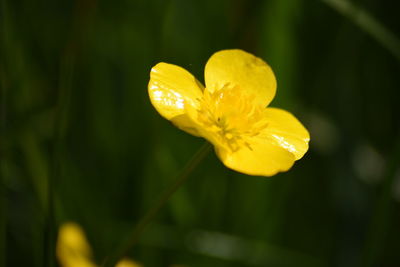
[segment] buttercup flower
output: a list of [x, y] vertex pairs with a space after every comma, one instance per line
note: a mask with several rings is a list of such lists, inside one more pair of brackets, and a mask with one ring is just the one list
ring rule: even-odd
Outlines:
[[[60, 228], [57, 243], [56, 254], [57, 252], [57, 257], [60, 263], [61, 267], [97, 267], [97, 265], [93, 263], [92, 256], [92, 252], [89, 244], [81, 227], [75, 223], [64, 223]], [[117, 263], [115, 267], [140, 267], [142, 266], [133, 261], [129, 259], [122, 259]]]
[[291, 168], [295, 161], [301, 158], [308, 149], [309, 133], [301, 123], [290, 113], [281, 109], [267, 107], [274, 97], [276, 90], [276, 79], [270, 67], [261, 59], [241, 50], [235, 49], [219, 51], [212, 55], [205, 67], [205, 87], [191, 74], [181, 67], [166, 63], [159, 63], [151, 69], [148, 91], [152, 104], [160, 114], [181, 129], [193, 135], [203, 137], [213, 144], [217, 155], [228, 168], [250, 175], [271, 176], [279, 172], [286, 171]]

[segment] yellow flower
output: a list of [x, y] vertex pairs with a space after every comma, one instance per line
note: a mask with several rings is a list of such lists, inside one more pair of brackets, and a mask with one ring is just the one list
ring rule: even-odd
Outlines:
[[92, 252], [90, 247], [87, 241], [84, 233], [82, 229], [77, 224], [73, 223], [66, 223], [60, 227], [59, 234], [56, 251], [58, 259], [62, 267], [96, 267], [92, 262]]
[[[56, 251], [58, 260], [59, 260], [61, 267], [97, 267], [97, 265], [93, 263], [92, 256], [92, 252], [89, 244], [85, 236], [84, 232], [78, 224], [69, 222], [64, 224], [60, 227], [59, 232]], [[122, 259], [117, 263], [115, 267], [140, 267], [142, 266], [133, 261], [129, 259]]]
[[184, 69], [178, 66], [161, 62], [152, 68], [148, 88], [150, 98], [153, 105], [160, 114], [181, 129], [193, 135], [203, 137], [213, 144], [217, 155], [228, 168], [251, 175], [271, 176], [279, 172], [289, 170], [294, 162], [302, 157], [308, 149], [309, 133], [299, 121], [290, 113], [281, 109], [273, 108], [266, 108], [275, 96], [276, 88], [276, 79], [270, 67], [261, 59], [240, 49], [216, 51], [208, 61], [205, 68], [205, 87], [192, 75]]
[[114, 267], [140, 267], [142, 266], [133, 261], [129, 259], [125, 258], [121, 260], [116, 264], [116, 266]]

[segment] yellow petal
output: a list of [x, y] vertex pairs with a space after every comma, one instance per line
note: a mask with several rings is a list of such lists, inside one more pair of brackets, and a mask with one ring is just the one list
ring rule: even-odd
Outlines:
[[141, 267], [143, 266], [129, 259], [125, 258], [121, 260], [116, 264], [116, 266], [114, 267]]
[[206, 90], [213, 92], [226, 86], [229, 85], [233, 87], [237, 86], [246, 93], [254, 97], [257, 102], [265, 107], [271, 102], [275, 95], [276, 89], [276, 79], [270, 67], [262, 59], [258, 58], [251, 54], [238, 49], [232, 50], [224, 50], [217, 52], [211, 56], [206, 65], [205, 70], [205, 76]]
[[249, 146], [244, 146], [238, 150], [233, 152], [225, 149], [219, 146], [216, 147], [216, 153], [226, 167], [230, 168], [236, 171], [250, 175], [267, 176], [272, 176], [279, 172], [288, 171], [294, 163], [294, 155], [281, 147], [275, 145], [267, 139], [267, 140], [259, 138], [252, 138], [248, 143]]
[[164, 63], [159, 63], [152, 68], [150, 75], [150, 81], [148, 85], [148, 90], [151, 102], [156, 109], [162, 116], [171, 121], [178, 127], [192, 134], [196, 134], [194, 125], [192, 125], [192, 121], [187, 119], [185, 115], [185, 107], [190, 106], [194, 108], [197, 108], [199, 104], [198, 102], [202, 95], [203, 86], [198, 82], [194, 76], [184, 69], [175, 65]]
[[271, 139], [273, 143], [285, 149], [294, 154], [296, 160], [300, 159], [305, 154], [308, 149], [308, 145], [310, 138], [309, 132], [305, 128], [292, 114], [284, 110], [276, 108], [267, 108], [264, 113], [265, 115], [265, 119], [267, 122], [267, 127], [263, 131], [261, 135]]
[[56, 250], [58, 259], [62, 267], [95, 267], [96, 265], [91, 262], [91, 256], [92, 254], [91, 249], [87, 241], [84, 233], [80, 226], [74, 223], [65, 223], [60, 227]]
[[[171, 120], [172, 123], [179, 128], [195, 136], [201, 136], [198, 125], [194, 116], [193, 118], [187, 113], [183, 114], [173, 117]], [[186, 112], [190, 111], [188, 110], [194, 110], [191, 108], [186, 108]]]

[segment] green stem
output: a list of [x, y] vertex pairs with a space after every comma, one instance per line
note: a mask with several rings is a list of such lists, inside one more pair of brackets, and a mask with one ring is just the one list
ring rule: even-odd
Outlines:
[[173, 184], [162, 193], [159, 198], [155, 203], [140, 220], [129, 235], [125, 242], [122, 243], [120, 247], [115, 254], [105, 259], [102, 266], [108, 267], [115, 266], [118, 260], [124, 256], [133, 246], [137, 241], [140, 236], [144, 231], [146, 227], [154, 218], [160, 210], [167, 202], [170, 198], [177, 190], [187, 179], [192, 172], [199, 164], [203, 160], [210, 150], [211, 146], [207, 141], [196, 153], [186, 165]]
[[398, 37], [384, 26], [367, 12], [361, 8], [353, 4], [347, 0], [321, 0], [334, 9], [351, 20], [363, 30], [389, 51], [400, 61], [400, 41]]

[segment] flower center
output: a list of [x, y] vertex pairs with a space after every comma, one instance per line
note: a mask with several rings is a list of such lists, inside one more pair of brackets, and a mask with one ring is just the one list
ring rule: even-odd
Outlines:
[[263, 117], [264, 106], [255, 104], [254, 96], [246, 94], [237, 86], [226, 84], [221, 88], [211, 92], [205, 88], [203, 98], [200, 102], [200, 107], [198, 111], [198, 119], [210, 134], [210, 140], [224, 146], [233, 152], [238, 150], [244, 146], [252, 150], [251, 146], [247, 140], [251, 137], [257, 136], [268, 124]]

